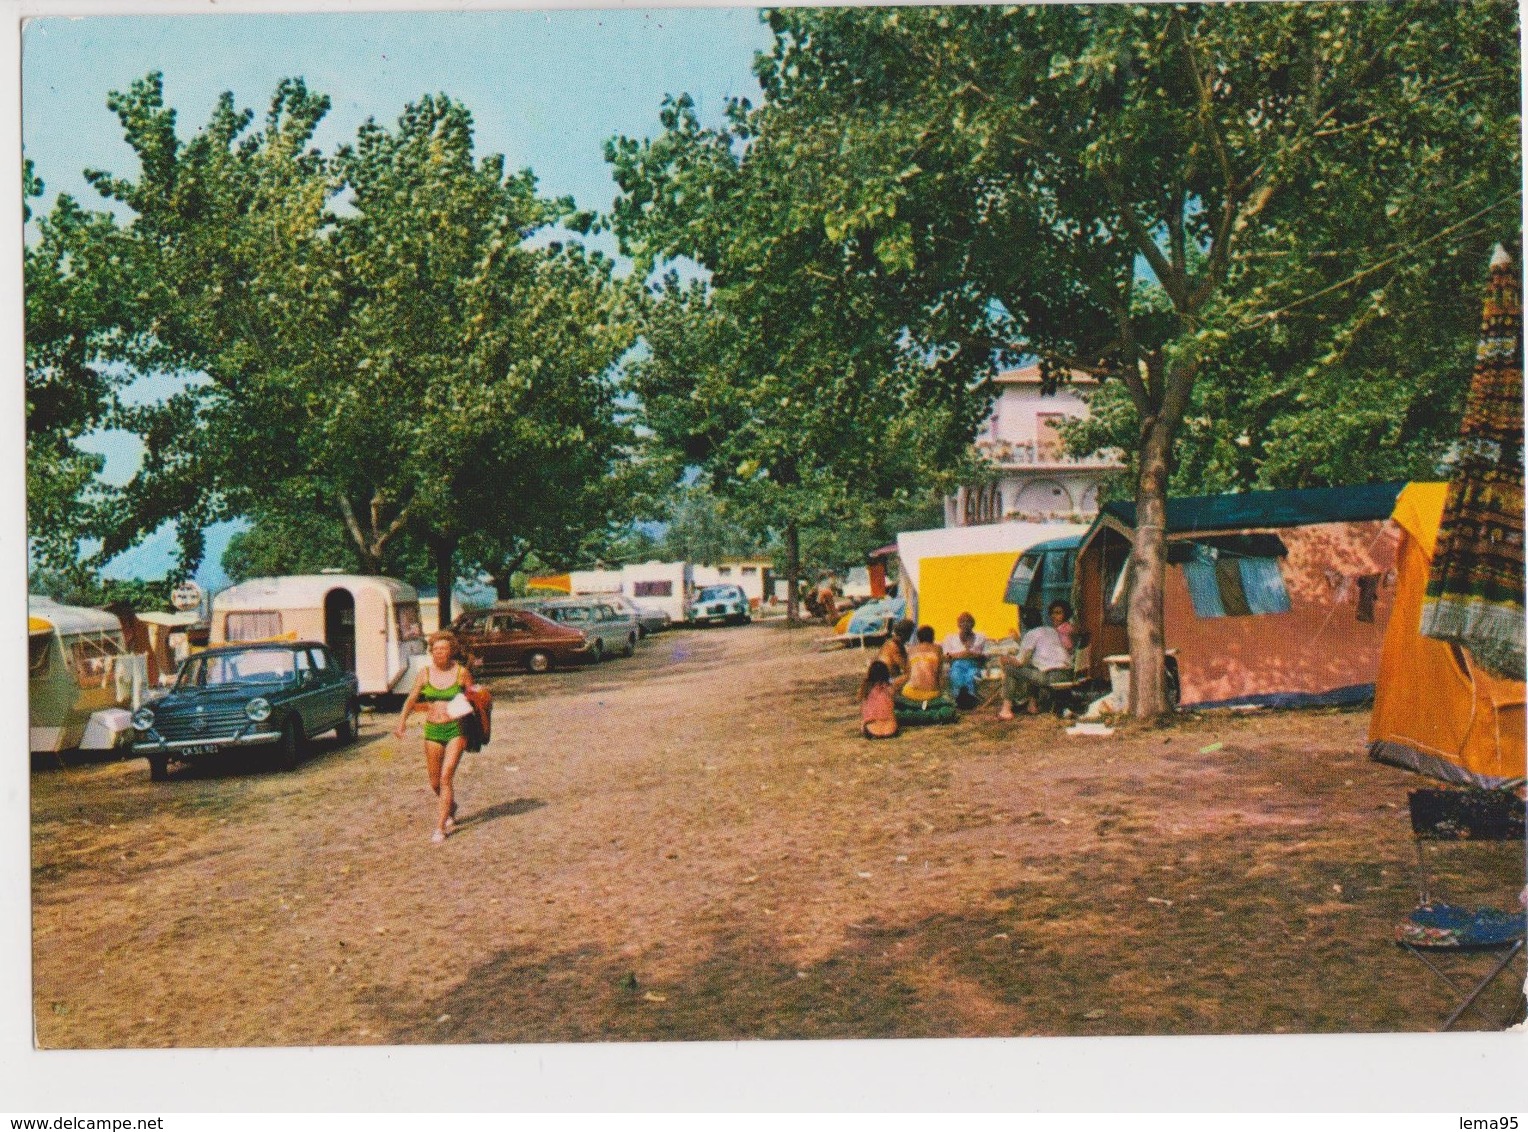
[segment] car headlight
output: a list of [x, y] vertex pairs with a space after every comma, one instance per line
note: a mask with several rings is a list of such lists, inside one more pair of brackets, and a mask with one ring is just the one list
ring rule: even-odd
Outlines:
[[256, 697], [247, 703], [245, 709], [247, 717], [254, 722], [262, 722], [270, 717], [272, 709], [268, 700], [262, 697]]
[[132, 713], [131, 722], [134, 729], [140, 731], [147, 731], [153, 727], [155, 719], [153, 711], [146, 707], [142, 707]]

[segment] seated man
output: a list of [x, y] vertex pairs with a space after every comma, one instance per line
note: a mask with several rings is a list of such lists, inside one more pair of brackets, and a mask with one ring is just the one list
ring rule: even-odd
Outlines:
[[934, 641], [934, 632], [931, 626], [923, 626], [917, 630], [917, 643], [907, 653], [907, 675], [895, 683], [896, 692], [894, 703], [897, 720], [903, 726], [953, 722], [956, 717], [955, 704], [941, 694], [941, 677], [943, 666], [943, 652]]
[[1073, 681], [1073, 651], [1067, 642], [1076, 640], [1071, 625], [1071, 608], [1064, 600], [1052, 602], [1048, 610], [1049, 624], [1038, 626], [1021, 636], [1018, 656], [1005, 663], [1004, 693], [998, 719], [1009, 720], [1013, 719], [1015, 706], [1025, 704], [1029, 713], [1036, 714], [1039, 709], [1037, 702], [1043, 690], [1051, 685]]
[[963, 612], [957, 619], [957, 631], [946, 638], [942, 645], [945, 658], [950, 662], [949, 679], [951, 692], [958, 707], [968, 709], [977, 704], [976, 686], [986, 662], [986, 637], [974, 629], [975, 622], [972, 614]]

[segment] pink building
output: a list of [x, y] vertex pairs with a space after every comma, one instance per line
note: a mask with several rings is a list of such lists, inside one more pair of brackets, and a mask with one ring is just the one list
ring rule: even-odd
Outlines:
[[999, 372], [994, 380], [1000, 389], [989, 418], [976, 440], [976, 448], [999, 468], [999, 478], [990, 485], [963, 487], [945, 499], [945, 526], [969, 526], [1006, 521], [1086, 520], [1098, 512], [1098, 486], [1104, 478], [1125, 468], [1117, 453], [1106, 452], [1080, 457], [1067, 455], [1059, 426], [1067, 419], [1085, 419], [1089, 413], [1082, 394], [1097, 384], [1093, 378], [1075, 371], [1070, 382], [1051, 392], [1044, 392], [1038, 364]]

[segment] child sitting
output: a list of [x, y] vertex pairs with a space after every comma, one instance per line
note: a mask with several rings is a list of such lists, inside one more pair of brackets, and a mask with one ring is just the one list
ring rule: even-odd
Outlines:
[[862, 702], [862, 735], [868, 739], [893, 737], [897, 732], [898, 727], [891, 684], [891, 675], [888, 665], [881, 660], [871, 662], [860, 692]]

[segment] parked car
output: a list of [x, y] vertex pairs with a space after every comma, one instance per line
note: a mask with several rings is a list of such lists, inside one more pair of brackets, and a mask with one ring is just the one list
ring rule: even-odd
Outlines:
[[535, 673], [543, 673], [555, 667], [573, 665], [596, 659], [592, 636], [573, 626], [563, 625], [531, 609], [501, 604], [489, 609], [464, 614], [452, 624], [464, 647], [486, 671], [520, 669]]
[[622, 594], [603, 595], [601, 599], [606, 601], [615, 608], [636, 619], [640, 637], [671, 627], [672, 619], [668, 612], [655, 606], [642, 604]]
[[134, 711], [131, 722], [137, 736], [133, 749], [147, 757], [153, 781], [165, 780], [170, 760], [186, 761], [220, 754], [229, 748], [269, 746], [274, 763], [285, 770], [295, 768], [311, 738], [332, 728], [343, 743], [358, 735], [360, 715], [358, 679], [342, 668], [325, 644], [299, 641], [217, 647], [185, 659], [169, 694]]
[[546, 602], [541, 609], [542, 615], [568, 627], [589, 634], [596, 661], [617, 653], [628, 657], [634, 654], [639, 632], [637, 619], [616, 607], [603, 597], [597, 598], [571, 598]]
[[745, 624], [751, 621], [749, 602], [743, 590], [736, 585], [720, 584], [705, 587], [699, 591], [691, 605], [689, 621], [693, 624]]

